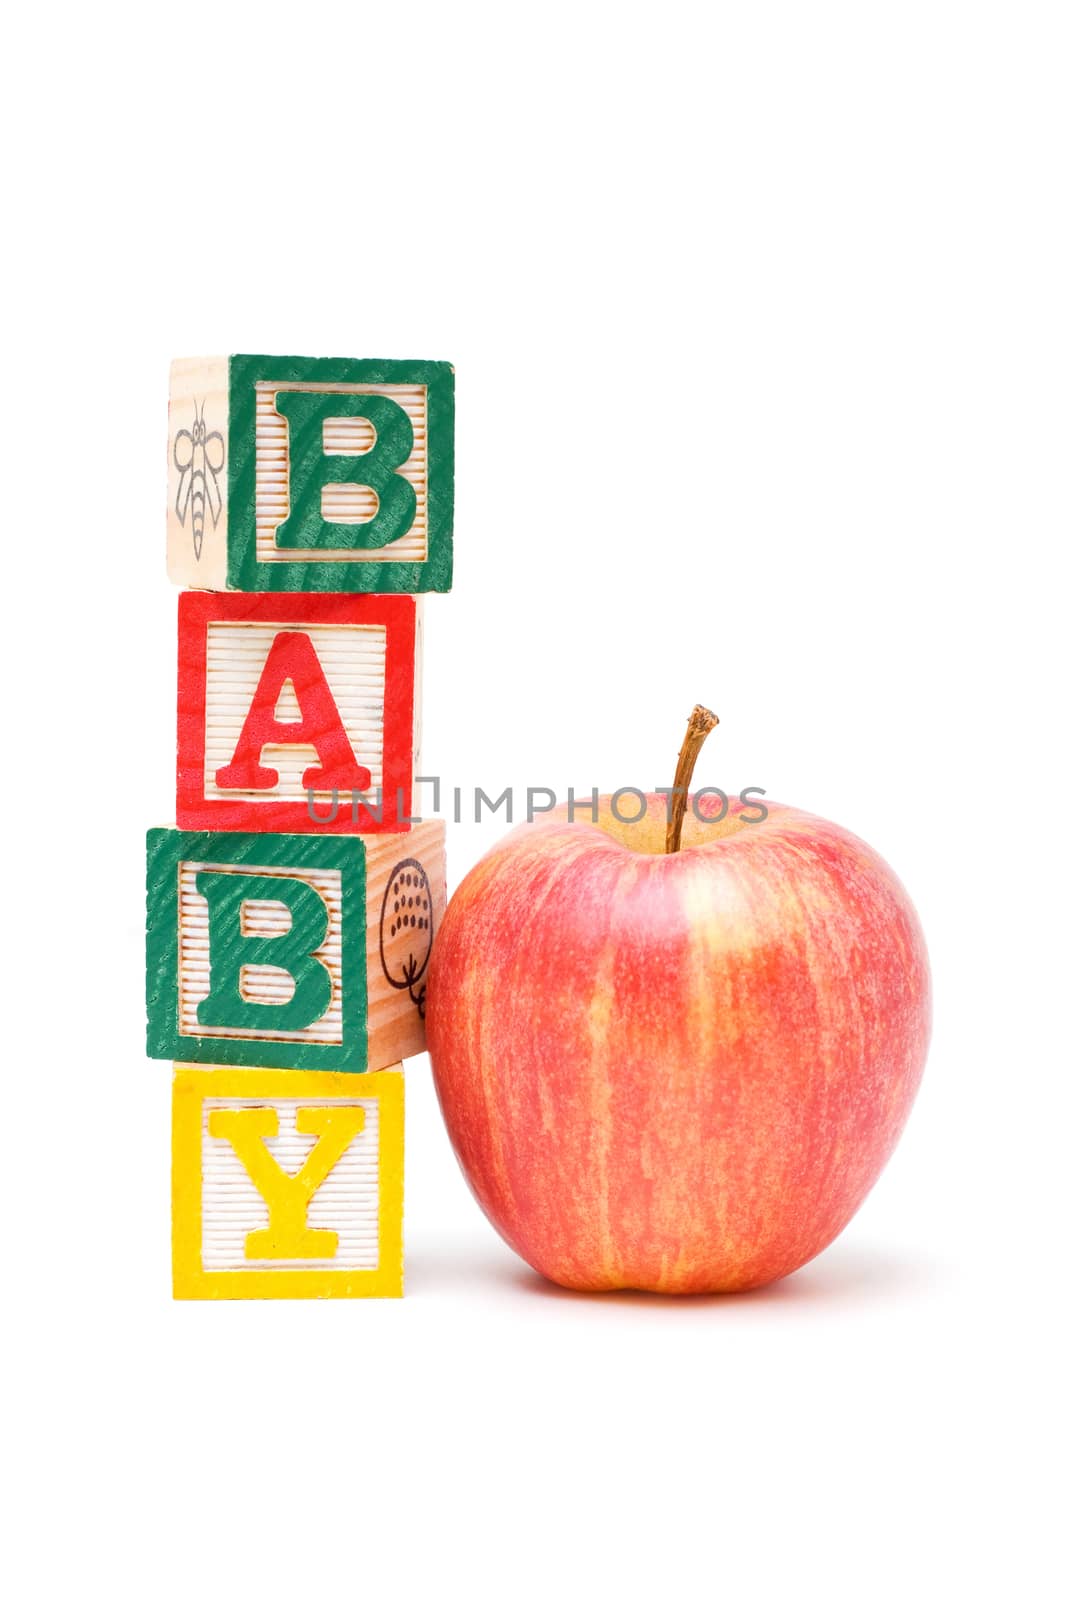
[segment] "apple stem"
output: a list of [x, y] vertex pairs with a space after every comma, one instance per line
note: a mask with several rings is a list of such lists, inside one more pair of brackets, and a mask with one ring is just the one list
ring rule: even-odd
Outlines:
[[[682, 829], [687, 806], [689, 785], [700, 752], [708, 735], [717, 726], [719, 718], [712, 712], [698, 703], [691, 713], [683, 742], [678, 757], [669, 807], [666, 840], [666, 853], [676, 853], [680, 848]], [[677, 803], [681, 794], [681, 805]]]

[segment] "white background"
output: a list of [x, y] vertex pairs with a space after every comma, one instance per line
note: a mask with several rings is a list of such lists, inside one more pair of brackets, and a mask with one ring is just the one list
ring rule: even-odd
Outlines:
[[[58, 7], [13, 24], [3, 69], [8, 170], [4, 422], [8, 794], [5, 1220], [13, 1594], [412, 1595], [1048, 1596], [1061, 1592], [1063, 1268], [1062, 632], [1067, 332], [1063, 11], [1057, 5], [883, 5]], [[439, 1121], [425, 1057], [409, 1064], [408, 1299], [391, 1304], [172, 1304], [169, 1286], [169, 1070], [142, 1057], [143, 829], [173, 820], [175, 603], [164, 574], [166, 382], [170, 356], [234, 350], [450, 358], [458, 373], [456, 584], [429, 605], [425, 768], [460, 786], [665, 784], [693, 700], [721, 715], [700, 775], [827, 813], [874, 842], [908, 883], [930, 937], [936, 1040], [915, 1113], [886, 1176], [839, 1243], [790, 1282], [746, 1298], [700, 1302], [574, 1298], [543, 1285], [498, 1241], [466, 1193]], [[462, 823], [449, 834], [454, 882], [500, 831]]]

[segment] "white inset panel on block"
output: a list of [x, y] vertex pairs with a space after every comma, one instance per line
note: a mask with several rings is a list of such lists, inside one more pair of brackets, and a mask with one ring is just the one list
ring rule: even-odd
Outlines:
[[[396, 472], [412, 484], [416, 497], [416, 511], [412, 527], [401, 538], [382, 548], [367, 551], [315, 550], [314, 561], [371, 562], [424, 561], [427, 556], [427, 393], [424, 386], [377, 384], [257, 383], [256, 390], [256, 557], [259, 562], [307, 561], [307, 550], [279, 550], [275, 538], [276, 528], [289, 516], [289, 474], [288, 421], [276, 410], [275, 397], [279, 389], [384, 396], [399, 404], [411, 420], [414, 436], [411, 456]], [[323, 488], [321, 511], [324, 520], [353, 526], [371, 520], [378, 511], [377, 494], [367, 485], [336, 483]], [[375, 442], [374, 427], [364, 418], [327, 419], [322, 432], [325, 455], [359, 455], [367, 452]]]
[[[216, 783], [216, 772], [231, 761], [275, 636], [284, 632], [305, 634], [313, 645], [357, 762], [371, 773], [369, 788], [372, 801], [382, 783], [386, 634], [384, 626], [354, 624], [293, 626], [277, 623], [209, 621], [207, 631], [204, 797], [211, 800], [306, 800], [302, 773], [320, 761], [313, 745], [264, 746], [261, 763], [277, 771], [279, 782], [269, 790], [220, 789]], [[275, 709], [276, 720], [300, 722], [300, 709], [291, 683], [284, 684]], [[327, 810], [331, 796], [318, 796]]]
[[[268, 1099], [204, 1099], [201, 1128], [202, 1149], [201, 1252], [204, 1271], [304, 1269], [325, 1270], [375, 1270], [379, 1264], [379, 1104], [377, 1099]], [[363, 1106], [366, 1123], [312, 1196], [306, 1219], [311, 1229], [329, 1229], [339, 1236], [335, 1255], [321, 1260], [247, 1260], [244, 1243], [250, 1233], [269, 1227], [268, 1207], [228, 1138], [213, 1137], [207, 1129], [212, 1111], [260, 1107], [266, 1105], [278, 1113], [279, 1134], [262, 1142], [272, 1158], [287, 1175], [296, 1176], [317, 1142], [316, 1136], [296, 1133], [297, 1109], [307, 1106]]]
[[[246, 1038], [338, 1044], [343, 1042], [342, 992], [341, 871], [264, 867], [244, 868], [182, 861], [179, 868], [179, 958], [178, 963], [179, 1031], [186, 1036]], [[208, 903], [196, 890], [196, 876], [199, 871], [226, 872], [245, 876], [297, 878], [310, 884], [321, 894], [328, 911], [328, 936], [315, 954], [327, 968], [331, 981], [331, 1003], [322, 1017], [302, 1031], [205, 1027], [197, 1021], [197, 1007], [208, 995], [210, 987]], [[293, 978], [280, 968], [251, 966], [243, 968], [242, 995], [248, 1002], [283, 1003], [293, 996]], [[273, 937], [288, 932], [292, 922], [288, 908], [280, 902], [247, 901], [243, 909], [242, 932], [249, 936]]]

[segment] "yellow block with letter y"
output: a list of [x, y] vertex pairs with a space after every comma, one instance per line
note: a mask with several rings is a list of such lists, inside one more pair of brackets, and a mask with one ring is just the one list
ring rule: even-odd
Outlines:
[[403, 1079], [398, 1069], [368, 1075], [252, 1068], [226, 1069], [178, 1068], [174, 1075], [172, 1173], [174, 1297], [179, 1298], [309, 1298], [402, 1295]]

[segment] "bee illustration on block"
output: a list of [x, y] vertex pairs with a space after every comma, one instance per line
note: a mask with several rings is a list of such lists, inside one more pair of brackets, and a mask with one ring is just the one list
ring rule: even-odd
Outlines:
[[428, 965], [434, 934], [433, 904], [428, 877], [421, 863], [416, 858], [407, 858], [397, 864], [389, 879], [382, 902], [380, 921], [380, 954], [383, 971], [389, 983], [395, 988], [407, 991], [420, 1016], [425, 1016], [426, 984], [420, 982]]
[[205, 524], [205, 501], [211, 506], [212, 526], [217, 526], [222, 507], [222, 499], [217, 477], [224, 465], [225, 443], [220, 431], [207, 432], [202, 406], [198, 409], [194, 398], [194, 418], [192, 429], [180, 429], [174, 438], [173, 458], [180, 475], [175, 502], [175, 510], [181, 525], [185, 527], [187, 515], [191, 515], [195, 559], [200, 560]]

